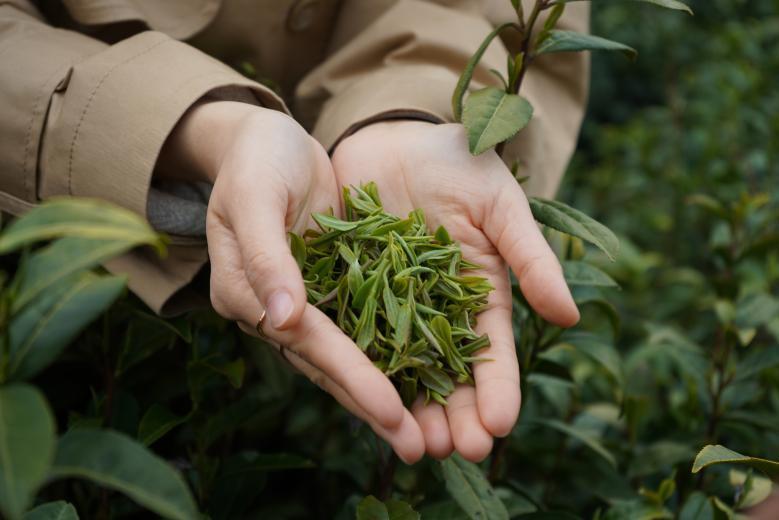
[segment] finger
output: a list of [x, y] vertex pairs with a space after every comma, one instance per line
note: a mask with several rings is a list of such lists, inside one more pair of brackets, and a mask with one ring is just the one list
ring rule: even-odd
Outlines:
[[284, 189], [275, 189], [270, 185], [264, 185], [262, 189], [230, 190], [233, 198], [227, 207], [227, 215], [211, 212], [211, 226], [223, 226], [234, 231], [239, 247], [247, 279], [255, 294], [267, 312], [268, 319], [276, 329], [284, 329], [292, 326], [301, 318], [306, 301], [306, 294], [301, 273], [288, 245], [285, 220], [287, 211], [288, 195]]
[[275, 330], [270, 323], [263, 326], [264, 334], [291, 350], [324, 373], [345, 390], [358, 405], [374, 418], [379, 425], [386, 428], [396, 428], [403, 419], [405, 409], [396, 390], [389, 380], [368, 358], [328, 317], [315, 307], [307, 304], [299, 323], [294, 327], [287, 330]]
[[478, 334], [487, 333], [490, 339], [490, 346], [478, 352], [476, 356], [486, 360], [474, 363], [473, 367], [478, 411], [482, 424], [489, 433], [496, 437], [506, 436], [516, 423], [519, 413], [521, 400], [519, 370], [514, 341], [511, 320], [510, 292], [507, 273], [502, 276], [489, 278], [496, 289], [489, 295], [488, 308], [478, 315], [475, 329]]
[[493, 439], [482, 424], [478, 413], [476, 401], [476, 392], [473, 387], [465, 385], [458, 385], [454, 392], [446, 398], [448, 403], [445, 409], [448, 418], [454, 446], [457, 452], [466, 459], [473, 462], [480, 462], [491, 452]]
[[434, 402], [424, 404], [424, 397], [419, 396], [412, 406], [411, 412], [422, 431], [427, 453], [431, 456], [437, 459], [443, 459], [448, 457], [454, 449], [446, 413], [441, 405]]
[[519, 280], [521, 290], [530, 305], [545, 319], [560, 326], [567, 327], [575, 325], [579, 319], [579, 313], [564, 278], [559, 261], [547, 243], [534, 220], [526, 198], [521, 188], [512, 180], [502, 187], [490, 209], [485, 215], [483, 230], [502, 256], [509, 264]]
[[400, 423], [393, 428], [387, 428], [376, 422], [372, 415], [365, 411], [351, 396], [347, 391], [323, 372], [295, 353], [285, 349], [285, 355], [289, 362], [304, 374], [319, 387], [331, 395], [343, 406], [353, 414], [369, 424], [375, 433], [388, 442], [400, 458], [407, 464], [412, 464], [420, 459], [424, 455], [425, 449], [425, 440], [419, 425], [409, 411], [405, 409]]
[[[210, 297], [213, 308], [219, 315], [229, 320], [239, 320], [247, 323], [249, 329], [253, 329], [262, 314], [263, 309], [247, 280], [244, 270], [239, 246], [232, 231], [222, 226], [210, 225], [208, 231], [208, 238], [207, 243], [211, 270], [210, 281]], [[252, 335], [258, 336], [257, 332], [253, 330]]]

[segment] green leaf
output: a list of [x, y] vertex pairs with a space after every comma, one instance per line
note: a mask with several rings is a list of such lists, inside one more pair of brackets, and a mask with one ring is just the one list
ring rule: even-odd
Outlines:
[[562, 433], [581, 442], [599, 455], [613, 467], [616, 467], [616, 459], [602, 444], [589, 433], [557, 420], [551, 419], [538, 419], [533, 421], [534, 423], [554, 429]]
[[373, 496], [371, 495], [365, 498], [358, 504], [356, 514], [357, 520], [389, 520], [389, 512], [384, 504]]
[[619, 287], [619, 285], [606, 273], [591, 264], [581, 261], [563, 261], [562, 265], [566, 282], [570, 285], [594, 286], [603, 287]]
[[468, 61], [457, 83], [452, 96], [452, 109], [455, 121], [461, 121], [463, 109], [463, 99], [470, 83], [475, 69], [486, 50], [494, 38], [498, 36], [503, 30], [509, 27], [518, 27], [513, 23], [504, 23], [493, 30], [484, 40], [473, 56]]
[[59, 441], [56, 458], [51, 472], [52, 478], [85, 478], [99, 485], [119, 491], [160, 516], [176, 519], [187, 520], [198, 518], [198, 512], [188, 487], [178, 471], [140, 444], [123, 434], [107, 430], [77, 429], [66, 433]]
[[20, 280], [17, 293], [12, 301], [12, 313], [15, 313], [34, 299], [43, 291], [57, 282], [75, 273], [92, 268], [102, 262], [141, 244], [124, 240], [111, 240], [74, 237], [65, 237], [38, 251], [32, 253], [19, 271]]
[[17, 380], [31, 377], [54, 361], [75, 336], [110, 306], [123, 291], [126, 281], [124, 277], [114, 276], [101, 276], [88, 272], [81, 272], [59, 281], [33, 302], [26, 306], [23, 311], [13, 318], [9, 328], [10, 344], [9, 376]]
[[454, 384], [450, 376], [443, 371], [435, 367], [420, 367], [418, 371], [420, 379], [425, 386], [438, 393], [443, 396], [447, 396], [454, 391]]
[[188, 417], [175, 415], [162, 405], [154, 404], [146, 412], [140, 422], [138, 430], [138, 439], [143, 445], [148, 446], [152, 444], [177, 426], [187, 421]]
[[775, 345], [758, 350], [754, 349], [737, 364], [734, 382], [750, 380], [764, 370], [772, 369], [779, 364], [779, 348]]
[[[669, 9], [685, 11], [692, 15], [693, 13], [692, 9], [689, 6], [682, 2], [677, 0], [631, 0], [633, 1], [642, 2], [652, 4]], [[568, 3], [574, 1], [582, 1], [580, 0], [556, 0], [556, 3]], [[606, 0], [592, 0], [593, 2], [600, 3]]]
[[637, 55], [637, 51], [629, 46], [597, 36], [570, 31], [562, 30], [551, 30], [548, 37], [536, 48], [536, 55], [538, 55], [561, 52], [573, 52], [591, 50], [621, 51], [626, 54], [629, 58], [634, 59]]
[[326, 231], [333, 230], [345, 232], [353, 230], [361, 223], [357, 222], [347, 222], [330, 215], [314, 213], [312, 217], [321, 228]]
[[561, 232], [577, 237], [594, 245], [600, 249], [613, 261], [619, 249], [619, 240], [610, 229], [583, 213], [559, 201], [535, 197], [531, 197], [529, 201], [534, 219], [546, 226]]
[[779, 315], [779, 299], [767, 293], [753, 293], [740, 298], [736, 304], [735, 324], [741, 328], [759, 327], [766, 324]]
[[153, 244], [161, 253], [164, 245], [160, 236], [155, 233], [141, 216], [128, 210], [104, 201], [69, 197], [52, 199], [31, 210], [13, 223], [5, 230], [0, 238], [0, 254], [5, 254], [37, 241], [48, 240], [63, 236], [120, 241], [130, 244]]
[[569, 343], [574, 346], [576, 350], [584, 354], [605, 368], [614, 378], [621, 387], [624, 383], [622, 367], [622, 363], [619, 354], [612, 344], [606, 339], [597, 336], [593, 334], [583, 333], [571, 333], [564, 336], [561, 341]]
[[420, 514], [415, 511], [414, 510], [411, 505], [403, 501], [390, 499], [385, 502], [386, 507], [389, 515], [389, 520], [420, 520]]
[[494, 87], [488, 87], [471, 93], [466, 101], [463, 116], [463, 122], [468, 134], [470, 152], [474, 155], [478, 155], [500, 143], [511, 138], [528, 124], [533, 114], [533, 108], [527, 100], [515, 94], [509, 94]]
[[455, 454], [440, 463], [448, 492], [472, 520], [508, 520], [509, 516], [505, 506], [499, 498], [477, 465], [467, 461], [457, 454]]
[[79, 520], [79, 517], [75, 509], [71, 504], [64, 501], [56, 501], [43, 504], [35, 508], [28, 512], [23, 516], [23, 520]]
[[746, 465], [762, 471], [774, 479], [779, 478], [779, 462], [755, 457], [746, 456], [720, 445], [706, 445], [698, 454], [694, 462], [692, 469], [692, 473], [697, 473], [701, 470], [711, 465], [726, 463]]
[[36, 388], [23, 384], [0, 387], [0, 511], [10, 520], [20, 519], [32, 500], [37, 490], [45, 479], [54, 456], [55, 442], [55, 422], [46, 399]]
[[679, 514], [679, 520], [714, 520], [714, 510], [711, 502], [705, 494], [699, 491], [694, 491], [686, 500]]
[[288, 233], [290, 241], [290, 248], [292, 255], [301, 271], [304, 269], [305, 263], [307, 257], [305, 240], [300, 236], [292, 232]]

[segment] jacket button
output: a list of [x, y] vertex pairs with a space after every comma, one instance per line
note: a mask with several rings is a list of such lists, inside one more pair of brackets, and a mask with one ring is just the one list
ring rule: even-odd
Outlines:
[[295, 33], [304, 31], [313, 25], [316, 19], [321, 3], [319, 0], [298, 0], [290, 7], [286, 25], [288, 30]]

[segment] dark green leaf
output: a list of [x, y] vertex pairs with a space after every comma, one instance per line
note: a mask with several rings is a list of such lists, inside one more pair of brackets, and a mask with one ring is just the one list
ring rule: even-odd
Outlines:
[[104, 261], [140, 244], [124, 240], [111, 240], [74, 237], [64, 237], [44, 248], [31, 254], [20, 271], [19, 288], [12, 305], [12, 312], [15, 313], [34, 299], [44, 290], [61, 280], [81, 271], [92, 268]]
[[190, 520], [198, 517], [196, 505], [184, 480], [178, 472], [140, 444], [123, 434], [106, 430], [79, 429], [68, 432], [59, 441], [56, 458], [51, 472], [52, 478], [85, 478], [99, 485], [119, 491], [159, 515], [173, 519]]
[[714, 520], [714, 512], [712, 504], [706, 495], [699, 491], [694, 491], [686, 500], [679, 514], [679, 520]]
[[554, 419], [536, 419], [534, 423], [554, 429], [572, 438], [581, 442], [599, 455], [612, 466], [616, 468], [616, 458], [601, 444], [599, 440], [593, 437], [590, 433], [573, 426]]
[[111, 305], [124, 290], [125, 278], [116, 276], [101, 276], [88, 272], [81, 272], [58, 282], [28, 306], [11, 321], [10, 334], [11, 341], [9, 371], [11, 377], [18, 380], [31, 377], [53, 362], [78, 333]]
[[0, 386], [0, 511], [10, 520], [18, 520], [30, 504], [38, 488], [44, 481], [54, 456], [55, 442], [55, 422], [45, 398], [36, 388], [23, 384]]
[[146, 446], [151, 445], [175, 427], [185, 422], [189, 418], [186, 416], [177, 416], [163, 406], [158, 404], [153, 404], [146, 412], [140, 422], [138, 430], [138, 440]]
[[357, 520], [389, 520], [389, 514], [385, 505], [373, 496], [371, 495], [365, 498], [358, 504], [356, 516]]
[[79, 517], [74, 507], [70, 504], [64, 501], [56, 501], [43, 504], [35, 508], [28, 512], [23, 516], [23, 520], [79, 520]]

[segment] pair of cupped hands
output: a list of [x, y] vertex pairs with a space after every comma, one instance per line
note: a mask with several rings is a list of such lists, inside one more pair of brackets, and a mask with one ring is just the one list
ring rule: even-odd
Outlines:
[[[275, 344], [283, 346], [288, 361], [386, 440], [405, 463], [414, 463], [426, 453], [436, 458], [445, 458], [455, 450], [468, 460], [480, 461], [490, 453], [494, 437], [506, 436], [515, 424], [520, 408], [519, 371], [511, 323], [512, 303], [508, 266], [515, 272], [526, 300], [543, 318], [561, 326], [573, 326], [580, 318], [557, 260], [534, 221], [522, 189], [494, 150], [475, 157], [470, 154], [462, 125], [400, 120], [370, 124], [340, 142], [331, 156], [293, 119], [278, 111], [235, 102], [214, 101], [198, 105], [188, 112], [168, 139], [162, 155], [169, 169], [189, 172], [214, 184], [207, 213], [207, 238], [211, 267], [211, 301], [218, 314], [237, 323], [247, 333], [257, 335], [256, 324], [265, 310], [262, 331]], [[409, 410], [404, 407], [394, 386], [335, 324], [307, 300], [302, 276], [288, 246], [288, 230], [299, 234], [315, 226], [310, 214], [331, 209], [340, 214], [342, 188], [375, 181], [387, 211], [402, 216], [414, 209], [423, 209], [431, 229], [444, 224], [452, 238], [460, 242], [464, 258], [483, 267], [480, 273], [496, 288], [489, 296], [487, 308], [478, 316], [477, 333], [488, 333], [492, 345], [477, 354], [491, 360], [473, 365], [475, 386], [459, 385], [447, 399], [447, 407], [419, 398]]]

